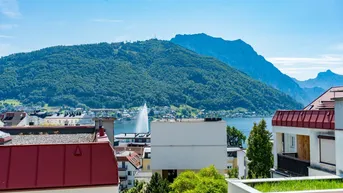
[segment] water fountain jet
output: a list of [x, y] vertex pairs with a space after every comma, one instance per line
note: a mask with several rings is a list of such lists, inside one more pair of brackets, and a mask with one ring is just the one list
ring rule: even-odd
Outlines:
[[148, 114], [148, 110], [146, 104], [146, 102], [140, 111], [137, 118], [137, 122], [135, 130], [135, 133], [148, 133], [149, 131], [149, 125]]

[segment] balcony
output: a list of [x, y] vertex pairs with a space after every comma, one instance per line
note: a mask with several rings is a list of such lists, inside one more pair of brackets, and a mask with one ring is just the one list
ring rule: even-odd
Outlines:
[[118, 167], [118, 171], [126, 171], [128, 168], [128, 166], [126, 165], [123, 167]]
[[310, 165], [310, 161], [306, 160], [302, 160], [297, 158], [297, 154], [278, 154], [277, 157], [278, 166], [278, 170], [280, 170], [286, 173], [290, 174], [290, 176], [308, 176], [308, 168]]

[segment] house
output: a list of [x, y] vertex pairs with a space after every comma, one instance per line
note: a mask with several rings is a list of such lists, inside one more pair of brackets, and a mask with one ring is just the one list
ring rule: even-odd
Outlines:
[[115, 135], [115, 142], [116, 146], [123, 146], [138, 147], [142, 147], [149, 146], [151, 142], [151, 134], [149, 133], [123, 133]]
[[124, 151], [120, 152], [116, 152], [116, 158], [117, 156], [119, 174], [120, 184], [120, 189], [122, 190], [134, 187], [135, 177], [136, 173], [138, 172], [141, 167], [141, 159], [139, 155], [133, 151]]
[[5, 126], [24, 126], [29, 125], [29, 121], [27, 113], [19, 111], [17, 112], [7, 112], [1, 115], [0, 116], [0, 121], [4, 123], [2, 124]]
[[302, 110], [281, 111], [277, 111], [272, 119], [274, 143], [273, 147], [274, 161], [274, 166], [272, 170], [272, 177], [278, 177], [301, 176], [322, 176], [343, 175], [343, 155], [339, 147], [343, 146], [343, 120], [341, 119], [343, 116], [343, 87], [333, 87], [320, 96]]
[[242, 148], [238, 147], [228, 147], [227, 150], [227, 170], [234, 168], [238, 168], [238, 177], [241, 178], [246, 178], [247, 176], [248, 170], [247, 163], [246, 150]]
[[149, 147], [145, 147], [143, 152], [142, 159], [142, 171], [147, 172], [151, 172], [151, 148]]
[[153, 173], [157, 172], [170, 181], [172, 181], [177, 175], [186, 170], [192, 170], [197, 171], [208, 166], [213, 165], [222, 173], [224, 174], [227, 167], [226, 123], [219, 118], [207, 118], [203, 119], [193, 119], [171, 120], [163, 120], [153, 121], [151, 124], [151, 169]]
[[76, 111], [74, 112], [56, 113], [51, 116], [48, 116], [44, 118], [44, 122], [42, 123], [43, 125], [52, 126], [61, 126], [68, 125], [72, 126], [81, 125], [94, 125], [94, 123], [92, 119], [92, 116], [86, 114], [80, 111]]
[[9, 134], [11, 139], [0, 145], [0, 155], [1, 159], [0, 170], [0, 192], [33, 193], [40, 192], [51, 192], [55, 193], [66, 192], [84, 192], [117, 193], [119, 188], [118, 167], [117, 162], [113, 148], [109, 140], [113, 136], [108, 136], [103, 127], [87, 126], [55, 126], [57, 127], [29, 126], [20, 127], [1, 127], [0, 131]]

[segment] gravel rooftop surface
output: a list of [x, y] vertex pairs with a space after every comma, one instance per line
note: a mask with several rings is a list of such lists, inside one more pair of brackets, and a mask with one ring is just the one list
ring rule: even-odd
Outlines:
[[11, 135], [12, 139], [12, 141], [4, 144], [7, 145], [19, 145], [38, 144], [62, 144], [60, 143], [66, 144], [79, 143], [83, 143], [92, 142], [94, 137], [93, 134], [86, 134], [82, 133], [84, 134], [61, 134], [41, 135]]

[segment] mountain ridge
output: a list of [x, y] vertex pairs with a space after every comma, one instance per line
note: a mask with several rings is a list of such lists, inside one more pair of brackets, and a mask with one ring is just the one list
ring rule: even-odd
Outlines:
[[296, 82], [303, 88], [308, 88], [319, 87], [325, 90], [326, 90], [332, 87], [339, 86], [343, 86], [343, 75], [338, 74], [333, 72], [329, 69], [323, 72], [319, 72], [315, 78], [310, 79], [303, 81], [302, 81], [295, 79]]
[[179, 105], [186, 104], [196, 108], [203, 108], [211, 110], [230, 109], [241, 107], [249, 110], [271, 112], [277, 109], [302, 108], [301, 106], [288, 96], [266, 85], [251, 78], [237, 70], [211, 57], [202, 56], [168, 41], [163, 41], [155, 40], [140, 41], [132, 43], [105, 43], [68, 46], [61, 46], [51, 47], [27, 53], [14, 54], [0, 59], [0, 79], [3, 83], [0, 87], [0, 97], [15, 98], [27, 103], [45, 102], [54, 105], [86, 105], [90, 107], [108, 107], [115, 108], [124, 105], [128, 107], [139, 106], [145, 101], [150, 105], [162, 106], [169, 105]]
[[230, 41], [222, 38], [213, 37], [203, 33], [198, 34], [177, 35], [170, 40], [172, 42], [203, 55], [211, 56], [245, 73], [255, 79], [263, 82], [291, 96], [301, 103], [306, 104], [312, 100], [313, 96], [309, 97], [305, 91], [290, 77], [283, 73], [272, 64], [254, 50], [252, 46], [239, 39]]

